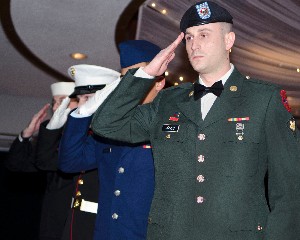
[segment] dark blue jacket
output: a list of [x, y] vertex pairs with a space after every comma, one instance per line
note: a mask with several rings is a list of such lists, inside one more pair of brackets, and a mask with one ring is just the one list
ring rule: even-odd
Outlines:
[[116, 142], [94, 136], [87, 135], [87, 130], [90, 124], [91, 117], [85, 118], [74, 118], [70, 116], [67, 122], [61, 142], [59, 153], [59, 166], [62, 171], [69, 172], [76, 172], [93, 169], [98, 166], [100, 187], [98, 203], [98, 210], [94, 236], [94, 240], [115, 240], [119, 239], [126, 240], [141, 240], [146, 238], [147, 225], [149, 212], [154, 190], [154, 170], [152, 154], [150, 145], [125, 145], [124, 143]]

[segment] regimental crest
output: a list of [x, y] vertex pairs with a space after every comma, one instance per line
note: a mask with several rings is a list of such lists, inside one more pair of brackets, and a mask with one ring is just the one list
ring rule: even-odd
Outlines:
[[196, 6], [197, 12], [200, 18], [202, 19], [206, 19], [210, 18], [211, 14], [211, 11], [207, 2], [204, 2], [204, 3], [197, 5]]
[[294, 132], [296, 131], [296, 123], [294, 118], [291, 118], [288, 124], [291, 131]]

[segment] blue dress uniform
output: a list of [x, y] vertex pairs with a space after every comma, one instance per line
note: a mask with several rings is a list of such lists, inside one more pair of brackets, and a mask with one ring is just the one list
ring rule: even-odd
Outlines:
[[98, 212], [95, 226], [94, 239], [101, 240], [115, 240], [120, 239], [141, 240], [146, 238], [146, 232], [148, 221], [148, 216], [153, 195], [154, 189], [154, 170], [152, 154], [150, 145], [140, 145], [136, 146], [124, 145], [124, 143], [116, 142], [97, 137], [87, 136], [86, 133], [91, 121], [91, 117], [81, 118], [74, 118], [70, 116], [67, 122], [61, 142], [59, 154], [59, 166], [63, 172], [75, 172], [92, 169], [98, 167], [100, 187], [98, 203]]
[[152, 145], [155, 165], [155, 191], [150, 213], [150, 221], [147, 238], [153, 240], [261, 240], [294, 240], [300, 237], [300, 136], [292, 116], [283, 105], [287, 106], [284, 91], [272, 84], [253, 79], [247, 79], [235, 69], [226, 82], [221, 96], [217, 98], [204, 120], [202, 120], [200, 100], [194, 100], [192, 82], [162, 90], [152, 103], [138, 106], [140, 100], [151, 86], [154, 80], [138, 78], [133, 76], [135, 72], [130, 69], [116, 89], [97, 110], [91, 123], [94, 133], [115, 139], [131, 142], [136, 142], [150, 140]]

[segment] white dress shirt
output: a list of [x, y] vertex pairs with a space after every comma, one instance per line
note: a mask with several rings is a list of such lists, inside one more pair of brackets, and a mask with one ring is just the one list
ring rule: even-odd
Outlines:
[[[201, 109], [202, 119], [204, 120], [212, 106], [217, 98], [217, 96], [212, 93], [208, 93], [202, 97], [201, 100]], [[226, 82], [229, 77], [233, 71], [234, 69], [234, 65], [232, 64], [230, 64], [231, 67], [229, 71], [219, 79], [222, 80], [223, 85], [225, 85]], [[199, 83], [207, 87], [203, 82], [201, 78], [199, 76]]]

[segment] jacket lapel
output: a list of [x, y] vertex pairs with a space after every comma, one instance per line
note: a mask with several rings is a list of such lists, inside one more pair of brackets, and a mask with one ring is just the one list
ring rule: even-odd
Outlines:
[[243, 83], [245, 79], [245, 77], [238, 72], [239, 71], [235, 69], [229, 78], [226, 82], [224, 86], [224, 89], [220, 97], [217, 98], [209, 112], [204, 120], [203, 125], [202, 127], [205, 128], [214, 123], [222, 119], [224, 116], [229, 115], [239, 106], [245, 101], [245, 97], [241, 94], [242, 92]]
[[196, 125], [201, 126], [203, 122], [201, 115], [201, 104], [200, 100], [195, 101], [194, 99], [193, 92], [193, 85], [189, 85], [188, 89], [187, 87], [186, 95], [184, 99], [184, 101], [177, 103], [177, 105], [179, 108], [182, 114], [183, 114], [189, 119], [196, 124]]

